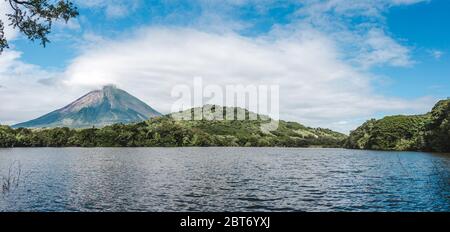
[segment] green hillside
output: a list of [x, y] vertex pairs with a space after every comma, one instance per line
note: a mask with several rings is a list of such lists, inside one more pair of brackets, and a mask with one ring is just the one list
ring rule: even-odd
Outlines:
[[[22, 128], [14, 129], [4, 126], [0, 127], [0, 147], [60, 147], [69, 146], [92, 147], [152, 147], [199, 146], [257, 146], [305, 147], [313, 146], [328, 147], [341, 147], [346, 135], [326, 129], [306, 127], [298, 123], [292, 122], [279, 121], [278, 129], [265, 134], [260, 127], [268, 123], [268, 117], [257, 115], [257, 120], [249, 120], [249, 115], [254, 113], [244, 111], [248, 120], [176, 120], [177, 114], [158, 117], [136, 124], [117, 124], [101, 128], [79, 129], [60, 128], [46, 129], [28, 129]], [[237, 108], [223, 108], [224, 115], [229, 110], [237, 111]], [[190, 111], [202, 110], [201, 107]]]
[[402, 116], [404, 115], [393, 116], [389, 116], [379, 120], [372, 119], [366, 122], [351, 133], [345, 143], [345, 147], [355, 149], [390, 150], [396, 150], [400, 151], [407, 150], [418, 150], [444, 152], [450, 152], [450, 127], [449, 123], [450, 117], [450, 100], [442, 100], [437, 103], [431, 112], [424, 115]]
[[433, 109], [431, 113], [429, 113], [429, 121], [426, 125], [424, 135], [426, 143], [426, 149], [435, 151], [450, 152], [450, 99], [446, 99], [438, 102]]

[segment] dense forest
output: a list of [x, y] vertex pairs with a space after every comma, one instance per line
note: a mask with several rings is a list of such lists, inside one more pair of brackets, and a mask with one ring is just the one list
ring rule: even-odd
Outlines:
[[[28, 129], [24, 128], [14, 129], [8, 126], [0, 126], [0, 147], [166, 147], [189, 146], [242, 146], [265, 147], [309, 147], [313, 146], [326, 147], [342, 147], [354, 149], [413, 151], [423, 151], [450, 152], [450, 99], [439, 101], [429, 113], [422, 115], [403, 116], [405, 115], [389, 116], [379, 120], [371, 119], [353, 131], [348, 136], [328, 129], [316, 128], [311, 128], [295, 122], [279, 121], [278, 129], [265, 134], [261, 129], [261, 125], [267, 122], [267, 117], [257, 115], [257, 120], [248, 120], [251, 112], [245, 111], [247, 120], [176, 120], [176, 114], [165, 115], [135, 124], [116, 124], [100, 128], [73, 129], [65, 127], [59, 128]], [[189, 111], [182, 112], [182, 114], [191, 113], [203, 109], [197, 108]], [[228, 109], [237, 111], [237, 108], [223, 108], [224, 115]]]
[[450, 99], [446, 99], [438, 102], [434, 107], [431, 112], [423, 115], [405, 116], [389, 116], [379, 120], [372, 119], [366, 122], [361, 126], [352, 132], [345, 143], [345, 148], [361, 149], [384, 150], [396, 150], [403, 151], [407, 150], [420, 151], [450, 152]]
[[[174, 114], [157, 117], [143, 122], [132, 124], [116, 124], [100, 128], [74, 129], [67, 128], [29, 129], [23, 128], [13, 129], [8, 126], [0, 126], [0, 147], [165, 147], [188, 146], [238, 146], [271, 147], [275, 146], [284, 147], [307, 147], [311, 146], [330, 147], [342, 147], [343, 143], [347, 136], [327, 129], [306, 127], [296, 122], [279, 121], [278, 129], [267, 133], [262, 133], [261, 126], [268, 118], [258, 115], [256, 120], [248, 120], [250, 112], [246, 111], [247, 120], [177, 120]], [[223, 108], [224, 115], [230, 109], [236, 111], [236, 108]], [[202, 108], [197, 108], [187, 112], [191, 113]]]

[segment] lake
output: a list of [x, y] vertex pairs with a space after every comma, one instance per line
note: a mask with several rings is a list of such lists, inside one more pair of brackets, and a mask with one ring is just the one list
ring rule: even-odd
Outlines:
[[20, 167], [20, 183], [4, 193], [0, 192], [0, 211], [278, 211], [450, 211], [450, 155], [415, 152], [383, 152], [334, 149], [243, 148], [24, 148], [0, 149], [0, 175], [7, 177], [10, 166], [15, 174]]

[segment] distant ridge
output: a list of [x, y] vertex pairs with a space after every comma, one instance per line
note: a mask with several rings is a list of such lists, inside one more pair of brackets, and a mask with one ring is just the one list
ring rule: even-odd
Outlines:
[[[328, 129], [308, 127], [296, 122], [290, 122], [279, 120], [277, 128], [268, 132], [262, 131], [262, 125], [268, 124], [269, 117], [251, 112], [243, 108], [207, 105], [202, 107], [198, 107], [149, 119], [138, 123], [117, 124], [96, 128], [75, 129], [63, 128], [53, 128], [32, 130], [26, 129], [13, 129], [7, 126], [0, 126], [0, 142], [0, 147], [341, 147], [348, 136]], [[240, 116], [244, 112], [247, 119], [241, 120], [237, 118], [229, 120], [221, 120], [221, 112], [225, 114], [232, 112], [240, 112]], [[194, 115], [203, 114], [203, 120], [185, 118], [181, 120], [180, 116]], [[216, 117], [210, 117], [212, 112]]]
[[66, 127], [75, 128], [100, 127], [117, 123], [131, 123], [143, 121], [161, 115], [161, 114], [145, 103], [125, 91], [118, 88], [112, 85], [108, 85], [99, 90], [95, 90], [88, 93], [75, 101], [64, 107], [33, 120], [11, 126], [15, 128], [25, 127], [23, 128]]

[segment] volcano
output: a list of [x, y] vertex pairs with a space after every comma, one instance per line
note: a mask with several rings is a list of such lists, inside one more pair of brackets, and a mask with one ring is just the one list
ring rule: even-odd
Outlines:
[[24, 122], [13, 126], [15, 128], [44, 128], [63, 127], [76, 128], [99, 127], [119, 123], [134, 123], [143, 121], [161, 115], [161, 114], [142, 101], [123, 90], [111, 85], [103, 87], [101, 90], [97, 90], [90, 92], [68, 105], [31, 121]]

